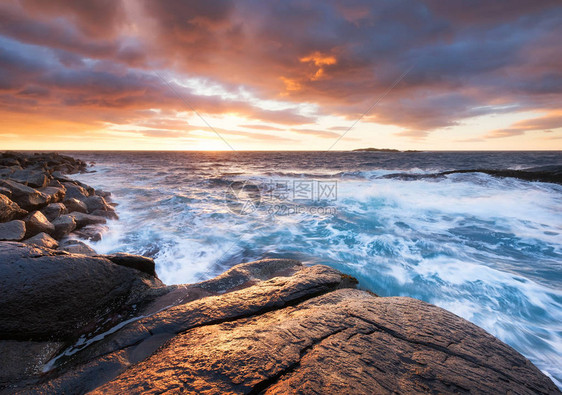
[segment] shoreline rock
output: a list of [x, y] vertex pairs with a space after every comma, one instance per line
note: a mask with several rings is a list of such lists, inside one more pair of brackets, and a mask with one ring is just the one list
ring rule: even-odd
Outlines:
[[[99, 225], [118, 218], [111, 200], [111, 193], [95, 189], [81, 182], [70, 179], [67, 175], [88, 171], [86, 163], [68, 156], [50, 153], [31, 154], [27, 153], [5, 152], [0, 154], [0, 240], [17, 241], [27, 241], [41, 233], [45, 233], [56, 241], [52, 242], [43, 236], [30, 242], [56, 250], [61, 245], [65, 245], [69, 238], [98, 241], [102, 234], [93, 228], [81, 229], [93, 225]], [[21, 224], [13, 220], [21, 220], [25, 222], [25, 235], [21, 238]], [[83, 250], [89, 253], [88, 248], [71, 247], [72, 250]]]
[[[59, 300], [64, 300], [85, 285], [74, 276], [83, 276], [87, 282], [96, 281], [96, 297], [72, 298], [72, 309], [63, 314], [65, 322], [53, 322], [52, 316], [56, 303], [43, 304], [38, 312], [32, 295], [50, 295], [54, 290], [49, 284], [60, 276], [42, 276], [29, 291], [8, 281], [6, 294], [30, 292], [29, 301], [17, 310], [16, 297], [0, 298], [0, 312], [9, 316], [0, 318], [0, 348], [11, 358], [0, 363], [0, 393], [87, 393], [102, 394], [182, 392], [218, 394], [229, 393], [320, 393], [324, 394], [357, 393], [447, 393], [454, 392], [542, 394], [560, 393], [552, 381], [520, 354], [480, 328], [445, 310], [418, 300], [404, 297], [381, 297], [355, 288], [357, 280], [324, 265], [306, 266], [295, 260], [271, 259], [241, 264], [213, 279], [200, 283], [166, 287], [146, 272], [115, 264], [110, 256], [88, 257], [9, 243], [0, 249], [0, 254], [18, 248], [17, 265], [38, 265], [66, 272], [68, 284], [56, 286]], [[95, 306], [88, 305], [95, 301], [98, 306], [109, 305], [101, 317], [109, 323], [96, 319]], [[129, 288], [118, 285], [124, 278], [138, 285]], [[73, 322], [86, 316], [90, 322], [77, 327]], [[20, 328], [27, 328], [26, 339], [21, 338]], [[80, 314], [71, 313], [84, 308], [84, 304], [89, 306]], [[65, 328], [74, 328], [72, 333], [65, 332]], [[119, 292], [119, 298], [108, 294]]]

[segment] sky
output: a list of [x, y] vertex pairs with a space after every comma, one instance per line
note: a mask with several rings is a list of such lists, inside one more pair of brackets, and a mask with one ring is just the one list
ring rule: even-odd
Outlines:
[[61, 0], [1, 0], [0, 11], [0, 149], [67, 150], [345, 150], [367, 147], [430, 150], [562, 150], [562, 2], [558, 0], [318, 0], [237, 0], [107, 0], [85, 1]]

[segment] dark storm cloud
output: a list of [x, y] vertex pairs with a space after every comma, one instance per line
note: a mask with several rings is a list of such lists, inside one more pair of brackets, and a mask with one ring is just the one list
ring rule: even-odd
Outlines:
[[[4, 35], [0, 61], [0, 101], [13, 110], [41, 102], [47, 112], [64, 105], [86, 112], [90, 109], [103, 118], [128, 120], [132, 113], [119, 115], [118, 110], [131, 111], [140, 118], [144, 110], [157, 107], [167, 111], [185, 111], [185, 104], [150, 70], [156, 67], [176, 76], [197, 77], [217, 83], [236, 94], [241, 87], [258, 98], [318, 104], [318, 115], [341, 115], [352, 121], [362, 115], [403, 72], [414, 66], [407, 76], [363, 120], [396, 125], [404, 128], [400, 135], [420, 138], [438, 128], [453, 126], [466, 118], [505, 111], [557, 110], [562, 99], [562, 58], [559, 38], [562, 34], [562, 2], [548, 0], [448, 1], [426, 0], [369, 1], [365, 0], [339, 1], [284, 0], [263, 2], [257, 0], [238, 2], [223, 0], [200, 1], [148, 0], [133, 2], [103, 0], [94, 2], [14, 0], [0, 4], [0, 34]], [[314, 123], [315, 119], [291, 109], [276, 111], [266, 110], [241, 99], [226, 99], [219, 95], [201, 96], [177, 85], [182, 95], [200, 111], [213, 114], [232, 113], [268, 122], [289, 125]], [[516, 125], [488, 136], [521, 134], [530, 129]]]

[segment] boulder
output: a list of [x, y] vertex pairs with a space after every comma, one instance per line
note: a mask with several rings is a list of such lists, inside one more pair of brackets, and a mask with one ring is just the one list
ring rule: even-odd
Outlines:
[[26, 242], [23, 243], [36, 246], [45, 248], [56, 249], [59, 245], [57, 241], [47, 234], [45, 233], [40, 233], [36, 235], [24, 241]]
[[74, 235], [81, 239], [92, 241], [100, 241], [102, 238], [104, 232], [107, 231], [107, 227], [97, 224], [99, 225], [88, 225], [74, 231], [73, 234]]
[[10, 176], [10, 179], [25, 185], [36, 188], [41, 188], [47, 186], [49, 181], [49, 177], [42, 170], [26, 169], [14, 171]]
[[76, 229], [76, 223], [73, 217], [69, 215], [62, 215], [51, 222], [55, 228], [53, 235], [54, 239], [60, 239], [69, 234]]
[[42, 232], [46, 233], [50, 235], [54, 234], [55, 228], [53, 224], [39, 211], [35, 211], [27, 216], [24, 220], [26, 224], [26, 232], [25, 239], [36, 235]]
[[116, 253], [114, 254], [104, 256], [111, 261], [116, 264], [135, 269], [148, 274], [152, 276], [156, 277], [155, 267], [155, 263], [153, 259], [147, 257], [125, 253]]
[[91, 213], [92, 215], [102, 217], [109, 219], [113, 219], [114, 220], [119, 219], [118, 215], [114, 211], [113, 207], [109, 206], [108, 208], [110, 209], [106, 210], [96, 210]]
[[20, 220], [15, 220], [8, 222], [4, 223], [0, 223], [0, 241], [18, 241], [22, 240], [25, 236], [26, 231], [25, 222]]
[[79, 229], [87, 225], [100, 224], [104, 224], [107, 222], [105, 218], [88, 214], [86, 214], [78, 212], [73, 212], [69, 214], [69, 215], [73, 217], [76, 223], [77, 229]]
[[107, 203], [103, 197], [93, 195], [95, 196], [90, 196], [82, 200], [86, 205], [89, 213], [91, 213], [97, 210], [104, 211], [108, 211], [106, 210], [112, 209]]
[[75, 182], [64, 182], [62, 183], [66, 190], [66, 197], [69, 198], [74, 198], [79, 200], [82, 201], [89, 196], [89, 194], [87, 190], [81, 186], [76, 184]]
[[12, 195], [11, 199], [15, 202], [22, 208], [26, 210], [31, 210], [43, 207], [47, 204], [48, 200], [47, 196], [34, 189], [14, 181], [10, 180], [0, 180], [0, 186], [10, 189]]
[[61, 215], [66, 213], [68, 211], [63, 203], [51, 203], [46, 207], [41, 210], [40, 210], [45, 216], [51, 222], [57, 218]]
[[66, 251], [73, 254], [78, 254], [92, 256], [97, 255], [97, 252], [86, 244], [80, 241], [71, 239], [61, 242], [59, 246], [59, 250]]
[[104, 198], [110, 198], [111, 196], [111, 192], [102, 190], [100, 189], [96, 189], [95, 191], [95, 195], [100, 196]]
[[87, 213], [87, 207], [84, 203], [79, 200], [75, 198], [68, 198], [68, 197], [64, 200], [64, 204], [67, 208], [68, 212], [74, 212]]
[[90, 326], [107, 315], [112, 316], [120, 311], [151, 297], [151, 290], [162, 288], [161, 282], [155, 278], [137, 270], [118, 265], [102, 257], [90, 257], [30, 246], [22, 243], [2, 242], [0, 246], [0, 322], [0, 338], [5, 340], [64, 341], [74, 338], [96, 326]]
[[40, 188], [39, 191], [40, 192], [44, 194], [48, 197], [48, 201], [52, 203], [61, 202], [65, 199], [66, 190], [64, 187], [46, 186], [48, 187]]
[[27, 211], [20, 208], [20, 206], [16, 203], [6, 196], [0, 193], [0, 222], [12, 221], [10, 220], [15, 219], [21, 218], [27, 215]]

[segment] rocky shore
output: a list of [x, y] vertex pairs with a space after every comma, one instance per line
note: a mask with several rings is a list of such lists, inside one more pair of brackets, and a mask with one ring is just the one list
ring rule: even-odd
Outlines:
[[412, 298], [382, 297], [357, 289], [356, 279], [324, 265], [306, 266], [295, 260], [271, 259], [241, 264], [206, 282], [167, 287], [158, 279], [152, 259], [126, 254], [99, 255], [76, 239], [97, 233], [95, 226], [116, 215], [108, 194], [67, 178], [70, 173], [88, 170], [86, 163], [64, 156], [51, 154], [29, 155], [9, 153], [0, 156], [0, 274], [0, 393], [70, 394], [197, 393], [219, 394], [232, 393], [374, 394], [393, 393], [480, 393], [555, 394], [561, 391], [524, 356], [478, 327], [445, 310]]
[[22, 241], [26, 244], [89, 255], [96, 252], [78, 239], [100, 240], [101, 236], [100, 225], [105, 224], [107, 219], [117, 219], [113, 203], [110, 200], [110, 193], [95, 189], [78, 181], [69, 179], [67, 175], [87, 171], [88, 165], [84, 162], [70, 157], [53, 153], [45, 154], [29, 154], [6, 152], [0, 155], [0, 241]]

